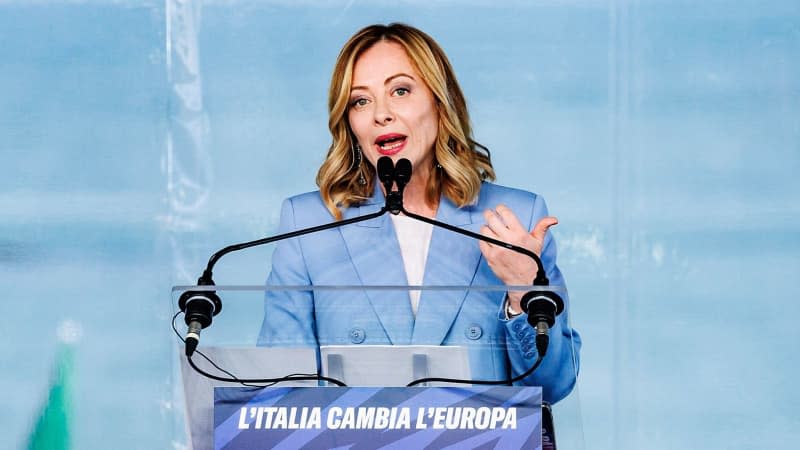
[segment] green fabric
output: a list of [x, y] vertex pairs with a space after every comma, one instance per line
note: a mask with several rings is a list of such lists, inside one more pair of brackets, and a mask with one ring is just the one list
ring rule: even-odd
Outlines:
[[71, 396], [72, 349], [66, 346], [59, 350], [56, 361], [54, 378], [50, 387], [47, 400], [33, 429], [29, 438], [27, 450], [68, 450], [70, 446]]

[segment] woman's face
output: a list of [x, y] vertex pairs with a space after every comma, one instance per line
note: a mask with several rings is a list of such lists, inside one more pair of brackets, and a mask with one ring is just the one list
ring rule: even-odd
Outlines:
[[409, 159], [414, 167], [427, 170], [432, 167], [433, 151], [438, 129], [438, 111], [431, 92], [413, 66], [404, 49], [398, 43], [383, 41], [366, 50], [355, 63], [348, 112], [349, 123], [366, 157], [374, 166], [381, 156], [389, 156], [395, 161], [404, 158]]

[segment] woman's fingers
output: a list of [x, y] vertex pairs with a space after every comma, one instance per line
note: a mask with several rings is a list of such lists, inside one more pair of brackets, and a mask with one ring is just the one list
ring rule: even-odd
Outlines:
[[534, 228], [530, 233], [532, 237], [540, 242], [543, 242], [547, 231], [550, 227], [558, 223], [558, 218], [551, 216], [547, 216], [538, 221]]
[[512, 210], [503, 204], [499, 204], [495, 209], [496, 213], [504, 223], [508, 230], [515, 232], [523, 232], [527, 233], [527, 231]]
[[[495, 239], [499, 239], [497, 235], [487, 224], [480, 228], [480, 233], [484, 236]], [[492, 244], [485, 241], [479, 241], [479, 247], [482, 252], [486, 254], [493, 248]]]
[[506, 224], [498, 214], [495, 210], [489, 209], [484, 211], [484, 218], [486, 222], [486, 226], [496, 235], [491, 237], [502, 236], [506, 234], [508, 229]]
[[[557, 218], [551, 216], [545, 217], [538, 221], [530, 232], [522, 224], [512, 210], [504, 205], [499, 205], [494, 209], [489, 209], [483, 212], [486, 223], [479, 231], [482, 235], [519, 246], [530, 250], [537, 254], [541, 254], [547, 230], [558, 222]], [[536, 264], [528, 257], [505, 248], [496, 246], [480, 240], [479, 247], [489, 265], [497, 277], [507, 284], [525, 284], [530, 282], [537, 270]]]

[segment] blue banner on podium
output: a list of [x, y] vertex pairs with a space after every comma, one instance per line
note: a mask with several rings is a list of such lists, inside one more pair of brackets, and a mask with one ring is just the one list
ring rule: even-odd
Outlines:
[[344, 388], [322, 387], [282, 388], [216, 387], [214, 409], [215, 449], [323, 449], [346, 448], [352, 449], [465, 448], [542, 449], [542, 432], [541, 387], [494, 387], [369, 388], [365, 387]]

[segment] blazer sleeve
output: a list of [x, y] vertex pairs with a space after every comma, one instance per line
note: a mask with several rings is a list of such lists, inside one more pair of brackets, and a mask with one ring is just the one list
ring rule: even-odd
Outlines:
[[[579, 351], [582, 343], [578, 332], [570, 328], [568, 320], [569, 302], [568, 292], [558, 291], [565, 303], [564, 312], [557, 317], [554, 325], [550, 330], [550, 338], [547, 353], [541, 364], [534, 373], [517, 384], [536, 386], [542, 386], [544, 400], [553, 403], [562, 399], [570, 393], [576, 383], [579, 365]], [[505, 322], [507, 349], [513, 377], [528, 370], [536, 360], [538, 355], [535, 345], [535, 331], [527, 322], [527, 317], [524, 313], [507, 321], [503, 311], [500, 318]], [[565, 280], [556, 263], [557, 250], [555, 242], [549, 230], [545, 237], [541, 259], [551, 286], [566, 288]], [[532, 230], [534, 225], [548, 214], [544, 199], [537, 195], [534, 200], [533, 209], [528, 229]]]
[[[258, 340], [259, 346], [294, 347], [317, 346], [313, 295], [312, 291], [294, 291], [266, 290], [264, 306], [264, 317]], [[292, 238], [277, 242], [272, 258], [272, 267], [267, 280], [267, 287], [277, 287], [285, 285], [299, 286], [312, 285], [305, 262], [300, 239]], [[284, 233], [295, 230], [296, 226], [293, 200], [291, 198], [284, 201], [281, 208], [279, 232]]]

